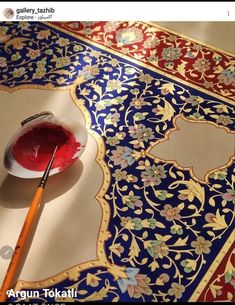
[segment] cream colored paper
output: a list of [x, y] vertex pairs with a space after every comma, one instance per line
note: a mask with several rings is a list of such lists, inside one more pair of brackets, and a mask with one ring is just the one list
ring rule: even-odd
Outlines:
[[[76, 264], [97, 259], [96, 246], [102, 212], [99, 203], [95, 198], [103, 181], [102, 170], [95, 160], [97, 152], [97, 143], [89, 134], [87, 146], [81, 160], [60, 174], [50, 177], [44, 195], [44, 204], [31, 246], [19, 279], [27, 281], [38, 281], [53, 276]], [[77, 119], [85, 124], [85, 120], [80, 110], [74, 103], [70, 94], [69, 90], [57, 90], [21, 89], [12, 93], [1, 91], [0, 100], [1, 125], [0, 130], [0, 157], [2, 161], [4, 149], [10, 137], [20, 125], [20, 121], [33, 114], [47, 110], [53, 112], [56, 116]], [[39, 179], [26, 180], [8, 175], [1, 161], [0, 170], [0, 246], [7, 245], [14, 247], [21, 229], [30, 202], [38, 185]], [[3, 280], [9, 261], [0, 258], [0, 283]]]

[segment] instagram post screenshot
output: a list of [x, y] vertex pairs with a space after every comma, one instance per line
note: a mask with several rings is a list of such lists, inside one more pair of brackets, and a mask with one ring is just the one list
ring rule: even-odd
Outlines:
[[62, 304], [80, 302], [105, 303], [188, 303], [235, 302], [235, 121], [235, 2], [159, 1], [34, 1], [28, 2], [0, 1], [0, 304]]

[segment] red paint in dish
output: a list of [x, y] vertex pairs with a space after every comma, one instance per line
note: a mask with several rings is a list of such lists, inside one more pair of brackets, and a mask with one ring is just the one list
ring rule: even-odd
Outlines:
[[15, 143], [13, 147], [12, 153], [15, 160], [22, 166], [27, 169], [37, 171], [44, 171], [55, 148], [58, 144], [58, 146], [53, 165], [53, 168], [59, 168], [60, 171], [75, 162], [77, 158], [73, 158], [74, 154], [80, 150], [81, 144], [77, 142], [75, 136], [69, 131], [59, 125], [49, 124], [41, 123], [43, 124], [38, 125], [21, 136]]

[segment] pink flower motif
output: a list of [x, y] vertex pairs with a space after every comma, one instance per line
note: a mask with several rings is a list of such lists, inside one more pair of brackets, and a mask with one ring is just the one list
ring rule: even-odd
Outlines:
[[207, 240], [205, 240], [205, 238], [201, 236], [199, 236], [196, 241], [192, 241], [191, 244], [192, 247], [195, 248], [195, 253], [198, 255], [204, 254], [202, 253], [209, 254], [210, 252], [210, 248], [212, 244], [211, 241]]
[[117, 146], [116, 149], [111, 151], [112, 155], [110, 158], [114, 163], [114, 165], [119, 165], [122, 167], [120, 168], [125, 168], [129, 165], [133, 164], [135, 161], [135, 160], [132, 156], [132, 151], [131, 149], [127, 147]]
[[88, 65], [84, 66], [82, 70], [81, 75], [85, 77], [85, 79], [89, 79], [99, 74], [99, 69], [97, 65]]
[[166, 177], [166, 172], [163, 166], [159, 165], [158, 166], [154, 165], [152, 166], [146, 166], [146, 167], [145, 171], [141, 173], [142, 182], [143, 182], [145, 187], [158, 185], [161, 183], [161, 179], [167, 178]]
[[182, 217], [178, 214], [180, 213], [180, 209], [176, 207], [173, 208], [170, 204], [166, 204], [164, 207], [164, 211], [163, 209], [160, 213], [161, 216], [165, 217], [167, 221], [179, 220]]
[[133, 98], [130, 104], [130, 105], [135, 107], [137, 109], [141, 109], [142, 106], [146, 105], [146, 103], [143, 98]]
[[150, 280], [151, 279], [147, 277], [147, 275], [142, 274], [138, 274], [139, 270], [138, 268], [132, 268], [128, 267], [130, 268], [126, 268], [126, 272], [127, 278], [120, 279], [117, 281], [122, 293], [128, 292], [129, 296], [132, 298], [140, 298], [143, 294], [150, 295], [152, 294], [152, 290], [149, 286]]
[[202, 73], [210, 69], [210, 65], [211, 65], [209, 61], [210, 60], [208, 60], [204, 58], [201, 58], [197, 59], [193, 65], [194, 69]]
[[130, 297], [139, 298], [140, 298], [142, 294], [151, 295], [152, 291], [148, 285], [150, 282], [150, 278], [149, 278], [145, 275], [139, 274], [135, 276], [136, 282], [137, 280], [137, 285], [128, 285], [127, 288], [128, 293]]
[[226, 193], [222, 195], [222, 198], [227, 201], [231, 201], [235, 200], [235, 191], [233, 190], [226, 190], [229, 192], [226, 192]]
[[[154, 139], [154, 136], [153, 131], [150, 127], [146, 128], [146, 126], [142, 124], [138, 124], [140, 125], [130, 126], [129, 129], [129, 133], [131, 137], [138, 140], [138, 142], [148, 142], [150, 140]], [[139, 143], [138, 143], [133, 146], [136, 148], [137, 148], [140, 146]]]
[[40, 57], [40, 50], [36, 49], [29, 49], [27, 54], [25, 55], [31, 58], [32, 59], [34, 59], [38, 57], [39, 55]]

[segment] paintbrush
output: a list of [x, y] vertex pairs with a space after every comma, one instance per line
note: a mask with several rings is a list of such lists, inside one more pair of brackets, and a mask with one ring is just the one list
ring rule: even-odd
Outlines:
[[7, 300], [7, 292], [11, 287], [19, 264], [23, 253], [24, 248], [26, 244], [33, 224], [36, 218], [40, 205], [46, 182], [53, 164], [54, 159], [58, 146], [56, 146], [43, 175], [34, 196], [29, 209], [23, 226], [16, 245], [10, 262], [0, 291], [0, 302], [3, 302]]

